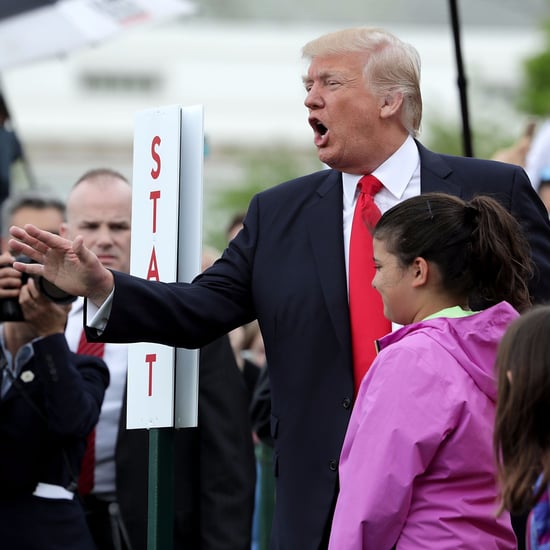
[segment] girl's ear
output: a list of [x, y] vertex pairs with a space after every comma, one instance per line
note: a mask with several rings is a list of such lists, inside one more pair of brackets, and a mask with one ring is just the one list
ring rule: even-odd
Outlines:
[[429, 271], [430, 267], [428, 263], [425, 259], [421, 257], [417, 257], [411, 264], [411, 268], [413, 276], [412, 287], [418, 287], [423, 286], [427, 283], [428, 279]]
[[512, 374], [510, 370], [507, 370], [506, 373], [507, 378], [510, 384], [512, 384]]

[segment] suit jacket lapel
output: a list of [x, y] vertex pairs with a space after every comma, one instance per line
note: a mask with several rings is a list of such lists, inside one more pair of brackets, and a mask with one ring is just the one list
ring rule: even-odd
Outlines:
[[350, 332], [346, 274], [344, 258], [343, 225], [343, 198], [341, 180], [341, 174], [331, 169], [321, 181], [311, 205], [306, 212], [309, 236], [326, 306], [339, 341], [343, 349], [350, 350]]
[[443, 156], [435, 153], [427, 149], [417, 141], [416, 143], [419, 151], [421, 164], [421, 193], [436, 192], [448, 193], [460, 197], [462, 196], [462, 187], [459, 182], [451, 181], [453, 171]]
[[[341, 173], [330, 169], [322, 176], [311, 204], [306, 213], [310, 240], [325, 301], [336, 334], [343, 349], [349, 350], [351, 344], [347, 282], [344, 258], [343, 227], [343, 206]], [[443, 156], [430, 151], [417, 142], [421, 160], [421, 192], [442, 192], [462, 196], [460, 182], [452, 181], [453, 171]], [[336, 226], [339, 230], [335, 231]]]
[[7, 401], [12, 399], [21, 397], [22, 391], [27, 392], [32, 392], [36, 383], [39, 379], [39, 374], [35, 369], [35, 361], [32, 357], [21, 369], [21, 370], [12, 382], [6, 394], [3, 398], [3, 401]]

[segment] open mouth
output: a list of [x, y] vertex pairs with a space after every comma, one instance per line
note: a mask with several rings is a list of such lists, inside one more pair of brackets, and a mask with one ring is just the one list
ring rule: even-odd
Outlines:
[[318, 122], [316, 125], [317, 132], [322, 136], [326, 134], [328, 130], [322, 123]]
[[314, 142], [317, 147], [321, 146], [326, 144], [328, 138], [328, 134], [329, 130], [321, 121], [315, 118], [310, 118], [309, 122], [314, 132]]
[[309, 121], [315, 133], [321, 135], [319, 136], [324, 136], [327, 132], [328, 131], [327, 127], [322, 124], [318, 119], [312, 118]]

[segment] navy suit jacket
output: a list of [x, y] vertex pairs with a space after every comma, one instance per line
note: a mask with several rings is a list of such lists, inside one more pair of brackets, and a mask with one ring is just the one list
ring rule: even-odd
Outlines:
[[[258, 194], [251, 201], [243, 229], [229, 245], [220, 260], [189, 284], [148, 282], [115, 272], [115, 289], [110, 320], [101, 338], [106, 341], [150, 341], [183, 347], [198, 347], [237, 326], [258, 318], [264, 339], [271, 385], [272, 403], [271, 429], [274, 442], [274, 464], [276, 480], [276, 505], [272, 537], [272, 547], [289, 550], [326, 548], [337, 489], [338, 461], [353, 402], [353, 384], [350, 329], [344, 254], [341, 174], [334, 170], [325, 170], [287, 182]], [[520, 220], [528, 236], [539, 272], [531, 287], [538, 302], [550, 299], [550, 226], [546, 212], [522, 169], [508, 164], [435, 154], [418, 144], [421, 158], [421, 192], [436, 191], [450, 193], [468, 199], [477, 194], [492, 194]]]
[[68, 349], [64, 334], [56, 334], [33, 342], [34, 355], [22, 369], [22, 373], [14, 382], [0, 403], [0, 545], [6, 548], [49, 549], [60, 548], [89, 549], [93, 548], [80, 504], [76, 499], [47, 499], [31, 496], [38, 482], [62, 486], [74, 491], [88, 435], [97, 422], [106, 387], [109, 382], [109, 372], [103, 361], [95, 357], [76, 355]]

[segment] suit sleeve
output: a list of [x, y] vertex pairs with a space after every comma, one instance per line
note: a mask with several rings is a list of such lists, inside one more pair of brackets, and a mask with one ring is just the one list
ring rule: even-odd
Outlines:
[[40, 373], [45, 387], [44, 398], [45, 408], [50, 430], [62, 436], [86, 437], [98, 421], [100, 411], [106, 389], [109, 383], [109, 372], [107, 366], [100, 358], [88, 356], [80, 356], [70, 351], [65, 338], [64, 334], [56, 334], [35, 341], [33, 344], [35, 356], [41, 365]]
[[441, 192], [454, 194], [468, 200], [479, 194], [494, 196], [518, 220], [530, 245], [531, 256], [536, 268], [535, 276], [529, 283], [530, 293], [536, 303], [547, 303], [550, 299], [550, 223], [548, 213], [524, 170], [519, 166], [497, 161], [435, 154], [419, 145], [422, 167], [422, 192]]
[[550, 299], [550, 225], [548, 213], [530, 182], [525, 172], [519, 167], [515, 170], [512, 188], [510, 210], [523, 227], [531, 248], [531, 254], [535, 267], [534, 277], [529, 286], [535, 303], [547, 303]]
[[145, 341], [192, 349], [202, 347], [232, 330], [255, 319], [256, 313], [252, 297], [252, 273], [258, 228], [258, 200], [253, 198], [243, 228], [216, 262], [212, 266], [196, 277], [192, 283], [168, 283], [143, 279], [119, 272], [113, 271], [115, 284], [111, 310], [105, 330], [99, 336], [94, 329], [86, 328], [89, 339], [116, 343]]

